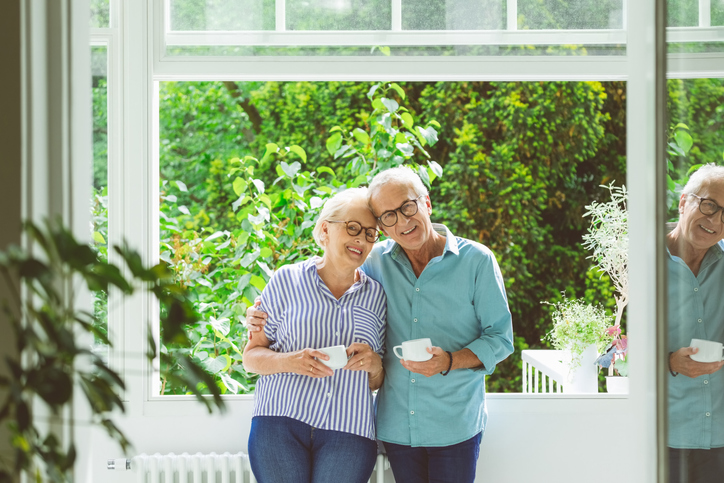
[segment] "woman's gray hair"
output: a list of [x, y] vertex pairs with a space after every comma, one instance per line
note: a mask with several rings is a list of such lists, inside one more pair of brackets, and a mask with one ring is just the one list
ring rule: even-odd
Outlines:
[[701, 167], [691, 175], [688, 181], [684, 187], [682, 193], [689, 195], [690, 194], [698, 194], [706, 183], [710, 183], [713, 181], [717, 181], [724, 184], [724, 166], [720, 166], [713, 163], [709, 163]]
[[313, 236], [318, 246], [323, 249], [325, 248], [324, 244], [325, 240], [322, 239], [322, 223], [329, 220], [340, 221], [349, 221], [340, 219], [351, 206], [358, 205], [367, 209], [368, 192], [368, 188], [363, 187], [351, 188], [336, 194], [327, 200], [324, 205], [316, 222], [313, 232]]
[[[429, 195], [428, 191], [418, 175], [410, 168], [406, 166], [401, 166], [388, 169], [377, 174], [373, 179], [369, 186], [368, 195], [368, 199], [371, 200], [375, 193], [386, 184], [392, 184], [405, 186], [413, 189], [418, 196]], [[369, 206], [374, 215], [379, 216], [372, 210], [371, 203]]]

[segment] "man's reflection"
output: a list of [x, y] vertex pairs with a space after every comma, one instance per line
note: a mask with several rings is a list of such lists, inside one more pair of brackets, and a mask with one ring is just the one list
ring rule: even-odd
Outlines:
[[669, 365], [671, 375], [668, 380], [669, 410], [668, 440], [670, 463], [670, 482], [724, 482], [724, 371], [720, 370], [724, 364], [720, 353], [714, 362], [697, 362], [699, 350], [690, 346], [693, 338], [724, 343], [724, 224], [724, 167], [708, 164], [696, 171], [685, 186], [679, 202], [679, 220], [675, 228], [667, 235], [669, 285], [668, 290], [669, 329], [668, 334]]

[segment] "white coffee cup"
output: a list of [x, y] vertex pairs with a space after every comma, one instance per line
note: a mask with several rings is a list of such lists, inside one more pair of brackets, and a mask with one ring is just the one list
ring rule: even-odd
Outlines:
[[343, 345], [338, 345], [317, 349], [317, 350], [329, 356], [329, 360], [317, 359], [334, 370], [339, 369], [343, 367], [347, 364], [348, 359], [346, 351], [346, 347]]
[[[432, 354], [426, 351], [427, 347], [432, 347], [431, 340], [427, 338], [404, 341], [400, 346], [395, 346], [393, 349], [394, 354], [401, 359], [418, 362], [426, 361], [432, 358]], [[398, 354], [398, 349], [401, 349], [402, 354]]]
[[703, 362], [707, 363], [712, 362], [718, 362], [724, 360], [723, 354], [724, 346], [721, 342], [697, 339], [692, 339], [690, 345], [691, 347], [695, 347], [700, 350], [695, 354], [690, 355], [691, 359], [698, 362]]

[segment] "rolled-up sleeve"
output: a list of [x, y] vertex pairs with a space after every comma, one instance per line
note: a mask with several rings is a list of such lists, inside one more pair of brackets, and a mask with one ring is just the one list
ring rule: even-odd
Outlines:
[[470, 350], [476, 355], [483, 365], [479, 370], [488, 375], [493, 373], [497, 364], [509, 356], [514, 351], [512, 321], [503, 280], [498, 264], [491, 252], [486, 251], [484, 258], [481, 262], [475, 282], [473, 303], [475, 308], [475, 312], [480, 323], [482, 332], [480, 337], [466, 346]]

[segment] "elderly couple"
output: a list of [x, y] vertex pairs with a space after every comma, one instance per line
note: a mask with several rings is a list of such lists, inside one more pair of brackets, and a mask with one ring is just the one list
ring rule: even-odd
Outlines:
[[[344, 190], [326, 202], [314, 229], [315, 240], [324, 250], [324, 255], [278, 269], [263, 292], [259, 309], [250, 308], [246, 316], [251, 338], [244, 351], [244, 368], [262, 375], [257, 384], [249, 447], [252, 468], [259, 483], [359, 483], [368, 481], [375, 463], [378, 438], [384, 445], [396, 482], [473, 482], [481, 439], [486, 425], [485, 377], [513, 351], [512, 324], [502, 277], [494, 255], [483, 245], [453, 235], [445, 226], [431, 223], [432, 205], [427, 191], [417, 174], [404, 166], [379, 173], [368, 187]], [[390, 349], [408, 339], [431, 338], [431, 359], [421, 362], [395, 359]], [[334, 371], [322, 362], [329, 357], [316, 349], [344, 344], [349, 358], [344, 368]], [[380, 227], [389, 239], [376, 245]], [[375, 413], [371, 391], [380, 389]]]

